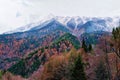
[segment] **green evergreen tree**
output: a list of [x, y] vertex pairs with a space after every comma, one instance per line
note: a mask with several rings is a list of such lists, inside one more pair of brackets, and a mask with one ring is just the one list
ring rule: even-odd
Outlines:
[[[112, 39], [113, 42], [113, 45], [112, 45], [114, 49], [114, 51], [119, 58], [120, 58], [120, 26], [118, 27], [113, 29], [112, 33], [113, 37], [113, 41]], [[117, 66], [119, 62], [117, 60], [117, 56], [116, 58], [116, 76], [117, 80], [119, 80], [120, 78], [119, 79], [120, 76], [119, 71]]]
[[89, 44], [88, 49], [90, 52], [92, 50], [92, 46], [93, 45]]
[[102, 61], [100, 61], [100, 62], [96, 68], [95, 72], [96, 74], [96, 80], [108, 80], [108, 73], [106, 69], [106, 67]]
[[86, 76], [84, 70], [84, 64], [83, 64], [81, 56], [79, 55], [75, 60], [72, 67], [71, 72], [71, 80], [86, 80]]
[[120, 27], [116, 27], [118, 28], [113, 28], [112, 35], [113, 33], [113, 38], [116, 39], [120, 39]]
[[118, 57], [120, 58], [120, 27], [116, 27], [118, 28], [114, 28], [112, 32], [114, 44], [113, 43], [114, 47], [114, 50]]
[[86, 43], [84, 38], [83, 37], [82, 43], [82, 47], [85, 51], [86, 53], [88, 51]]

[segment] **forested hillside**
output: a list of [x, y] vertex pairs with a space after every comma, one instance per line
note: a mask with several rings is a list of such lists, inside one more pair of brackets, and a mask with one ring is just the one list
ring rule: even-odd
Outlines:
[[81, 34], [80, 36], [73, 33], [70, 29], [65, 27], [66, 26], [54, 20], [50, 23], [43, 26], [45, 27], [39, 28], [39, 25], [35, 28], [25, 32], [22, 32], [10, 34], [6, 34], [0, 35], [0, 79], [5, 80], [119, 80], [120, 78], [120, 72], [119, 74], [120, 68], [120, 61], [119, 63], [120, 57], [120, 27], [113, 28], [113, 32], [99, 31], [95, 31]]

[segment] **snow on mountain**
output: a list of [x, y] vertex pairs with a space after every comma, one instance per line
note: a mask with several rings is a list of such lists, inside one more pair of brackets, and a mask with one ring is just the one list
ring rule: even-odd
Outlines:
[[9, 34], [19, 32], [23, 32], [28, 31], [37, 26], [40, 25], [46, 24], [51, 21], [54, 17], [53, 15], [49, 15], [46, 17], [43, 18], [45, 19], [42, 19], [39, 21], [35, 23], [31, 23], [24, 26], [18, 28], [14, 30], [3, 33], [5, 34]]
[[55, 20], [57, 21], [63, 25], [70, 30], [73, 31], [73, 35], [74, 33], [77, 34], [81, 34], [82, 31], [82, 33], [85, 32], [102, 31], [106, 31], [111, 32], [113, 28], [119, 25], [119, 23], [120, 17], [80, 17], [78, 16], [74, 17], [64, 16], [66, 17], [58, 16], [50, 15], [41, 20], [36, 23], [32, 23], [27, 25], [23, 27], [21, 27], [15, 30], [8, 32], [7, 33], [23, 32], [26, 31], [39, 29], [43, 27], [51, 22], [53, 21], [51, 20]]

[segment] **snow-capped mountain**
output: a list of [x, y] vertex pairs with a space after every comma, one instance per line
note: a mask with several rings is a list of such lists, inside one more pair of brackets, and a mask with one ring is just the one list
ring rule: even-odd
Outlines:
[[28, 31], [36, 30], [41, 28], [49, 24], [54, 21], [57, 21], [63, 25], [65, 26], [63, 27], [65, 27], [71, 31], [72, 31], [72, 33], [76, 35], [80, 35], [85, 32], [90, 33], [88, 32], [101, 31], [106, 31], [111, 32], [113, 28], [118, 26], [119, 24], [120, 17], [78, 17], [80, 16], [73, 17], [65, 16], [67, 17], [55, 16], [49, 16], [41, 20], [36, 23], [32, 23], [23, 27], [18, 28], [18, 29], [8, 32], [7, 33], [23, 32]]

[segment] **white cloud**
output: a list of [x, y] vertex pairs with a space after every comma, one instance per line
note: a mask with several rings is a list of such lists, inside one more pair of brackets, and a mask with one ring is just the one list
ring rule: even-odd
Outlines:
[[119, 4], [120, 2], [119, 0], [0, 0], [0, 33], [22, 26], [38, 20], [43, 17], [49, 15], [47, 14], [53, 13], [54, 15], [61, 16], [119, 16], [120, 10], [119, 8], [120, 6]]

